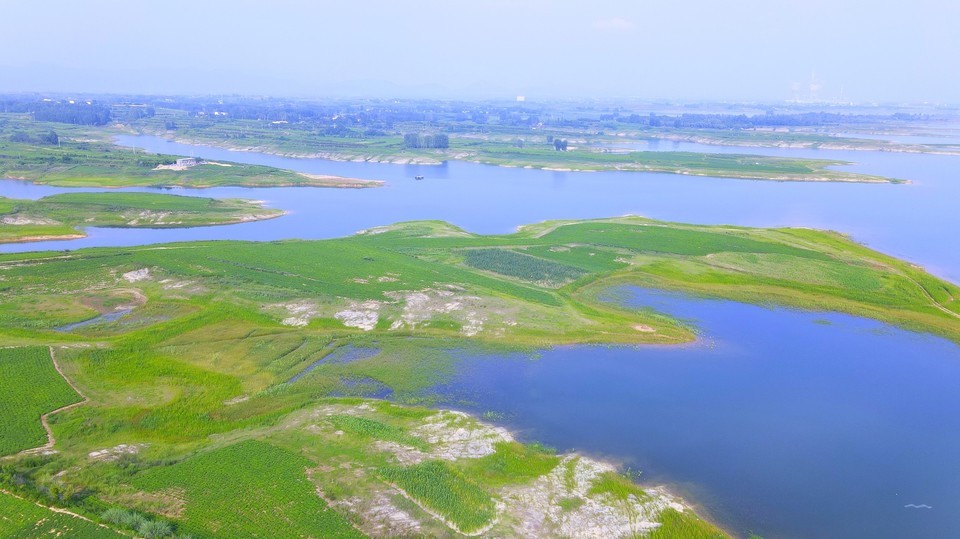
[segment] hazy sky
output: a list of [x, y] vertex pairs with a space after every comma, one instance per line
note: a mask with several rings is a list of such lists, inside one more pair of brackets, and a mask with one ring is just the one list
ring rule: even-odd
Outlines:
[[822, 99], [870, 100], [960, 102], [960, 3], [955, 0], [701, 0], [647, 1], [479, 0], [219, 1], [62, 0], [50, 2], [5, 0], [0, 45], [0, 91], [58, 91], [259, 94], [311, 96], [371, 94], [381, 96], [509, 97], [520, 93], [533, 97], [610, 97], [746, 99], [780, 100], [808, 96], [814, 71]]

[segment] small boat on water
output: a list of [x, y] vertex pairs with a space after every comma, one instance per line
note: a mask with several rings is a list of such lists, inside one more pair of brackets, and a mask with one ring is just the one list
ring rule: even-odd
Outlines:
[[416, 175], [415, 178], [415, 180], [423, 180], [424, 178], [424, 176], [422, 175]]

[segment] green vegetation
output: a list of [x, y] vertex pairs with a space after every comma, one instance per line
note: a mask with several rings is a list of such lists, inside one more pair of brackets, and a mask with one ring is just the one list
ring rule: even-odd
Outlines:
[[333, 425], [339, 429], [363, 436], [379, 440], [391, 441], [423, 450], [429, 450], [428, 444], [421, 439], [407, 434], [401, 428], [374, 420], [356, 416], [338, 415], [329, 418]]
[[274, 218], [282, 215], [283, 211], [264, 208], [260, 202], [238, 199], [214, 199], [153, 193], [119, 193], [67, 193], [49, 196], [35, 201], [0, 198], [0, 242], [33, 241], [47, 239], [68, 239], [83, 236], [78, 229], [85, 226], [171, 228], [217, 225]]
[[526, 445], [514, 442], [502, 442], [496, 445], [496, 450], [493, 454], [471, 461], [466, 465], [465, 470], [468, 477], [482, 479], [482, 483], [499, 486], [527, 481], [540, 477], [554, 469], [559, 464], [560, 459], [553, 451], [534, 444]]
[[46, 441], [46, 434], [40, 422], [40, 415], [82, 400], [56, 370], [46, 347], [28, 347], [23, 348], [0, 348], [0, 456], [13, 454], [19, 451], [43, 445]]
[[559, 286], [575, 279], [586, 273], [578, 268], [548, 261], [541, 258], [525, 255], [512, 250], [502, 249], [472, 249], [464, 251], [464, 261], [469, 266], [537, 283], [543, 283], [547, 286]]
[[198, 536], [246, 537], [271, 534], [281, 529], [286, 537], [362, 537], [343, 517], [328, 508], [322, 500], [313, 493], [314, 489], [306, 475], [306, 468], [311, 464], [308, 460], [263, 442], [247, 441], [190, 458], [176, 465], [151, 469], [136, 477], [135, 484], [149, 492], [181, 488], [186, 501], [180, 528]]
[[105, 521], [128, 529], [147, 539], [161, 538], [173, 535], [173, 528], [170, 523], [162, 520], [153, 520], [139, 513], [118, 508], [111, 508], [104, 512], [100, 517]]
[[480, 529], [487, 525], [495, 515], [495, 503], [487, 493], [475, 483], [462, 474], [440, 461], [427, 461], [417, 465], [406, 467], [384, 467], [381, 471], [382, 476], [387, 480], [397, 485], [409, 495], [429, 508], [437, 512], [464, 532], [469, 533]]
[[644, 152], [608, 153], [585, 150], [575, 150], [560, 152], [551, 149], [517, 148], [487, 145], [477, 152], [473, 160], [481, 163], [522, 167], [562, 169], [588, 171], [611, 170], [658, 172], [689, 175], [787, 181], [841, 181], [864, 182], [898, 182], [884, 177], [835, 171], [827, 168], [848, 163], [835, 161], [736, 154], [721, 154], [682, 152]]
[[647, 494], [633, 482], [629, 479], [619, 474], [609, 472], [602, 475], [599, 480], [594, 483], [590, 490], [591, 494], [609, 495], [616, 500], [622, 502], [628, 500], [630, 496], [642, 500], [647, 497]]
[[34, 539], [42, 537], [68, 537], [72, 539], [101, 539], [122, 538], [126, 536], [112, 530], [74, 516], [53, 511], [0, 491], [0, 536], [9, 539]]
[[651, 539], [721, 539], [728, 537], [721, 530], [698, 517], [690, 511], [680, 512], [669, 507], [660, 514], [660, 526], [652, 531], [648, 536]]

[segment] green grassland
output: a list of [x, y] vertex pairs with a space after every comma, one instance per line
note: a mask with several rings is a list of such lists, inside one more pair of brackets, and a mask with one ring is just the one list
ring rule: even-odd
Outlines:
[[66, 239], [82, 237], [81, 226], [113, 227], [176, 228], [227, 224], [273, 218], [283, 215], [282, 210], [264, 208], [260, 202], [238, 199], [214, 199], [154, 193], [67, 193], [49, 196], [35, 201], [0, 198], [0, 243], [52, 239]]
[[486, 141], [471, 159], [483, 163], [519, 167], [542, 168], [584, 171], [597, 171], [608, 170], [654, 172], [690, 175], [762, 180], [797, 181], [899, 182], [899, 180], [884, 177], [831, 170], [829, 167], [850, 163], [836, 161], [735, 154], [719, 154], [684, 152], [665, 152], [653, 151], [618, 153], [596, 151], [589, 149], [573, 149], [569, 151], [558, 152], [546, 147], [536, 148], [515, 148], [505, 144], [497, 145]]
[[0, 456], [13, 454], [23, 450], [41, 446], [47, 441], [45, 431], [41, 426], [40, 415], [80, 401], [80, 397], [54, 368], [49, 351], [44, 347], [25, 347], [21, 348], [0, 348]]
[[[540, 223], [508, 235], [478, 236], [441, 222], [415, 222], [383, 227], [350, 237], [323, 241], [209, 242], [0, 255], [0, 339], [7, 346], [73, 345], [57, 352], [60, 366], [90, 401], [51, 417], [57, 454], [0, 461], [0, 487], [98, 519], [110, 509], [135, 511], [171, 523], [176, 532], [199, 537], [272, 534], [282, 522], [303, 537], [337, 534], [457, 536], [457, 529], [516, 536], [522, 506], [539, 515], [556, 506], [558, 531], [566, 518], [581, 518], [585, 500], [598, 500], [624, 515], [637, 514], [649, 491], [607, 471], [593, 477], [589, 485], [566, 485], [563, 469], [576, 461], [570, 456], [501, 438], [472, 418], [446, 415], [417, 405], [444, 402], [431, 388], [457, 372], [457, 349], [526, 351], [567, 343], [678, 343], [693, 340], [695, 328], [651, 311], [626, 309], [603, 300], [611, 286], [633, 284], [753, 302], [847, 312], [960, 341], [960, 289], [917, 268], [857, 244], [838, 234], [802, 229], [757, 229], [723, 226], [692, 226], [627, 217], [614, 219]], [[658, 515], [660, 537], [712, 537], [722, 532], [687, 511]], [[472, 458], [457, 458], [444, 436], [459, 429], [484, 431], [490, 449]], [[60, 333], [54, 329], [131, 303], [134, 310], [122, 318]], [[398, 405], [359, 397], [386, 390]], [[386, 522], [383, 515], [403, 512], [410, 519]], [[110, 448], [134, 447], [133, 453]]]
[[379, 471], [384, 479], [396, 485], [425, 506], [439, 513], [449, 521], [454, 523], [459, 530], [468, 533], [481, 529], [493, 519], [496, 513], [496, 506], [488, 493], [471, 479], [440, 461], [433, 460], [407, 467], [395, 466], [385, 467]]
[[[293, 186], [339, 187], [378, 187], [382, 182], [327, 176], [307, 175], [271, 167], [225, 162], [206, 162], [181, 170], [157, 168], [175, 163], [177, 156], [147, 153], [114, 145], [111, 138], [116, 132], [109, 129], [44, 122], [36, 122], [19, 115], [0, 114], [0, 178], [15, 178], [43, 184], [70, 187], [130, 187], [137, 186], [160, 187], [175, 186], [197, 188], [222, 186], [270, 187]], [[52, 131], [58, 136], [58, 143], [41, 142], [42, 138]]]
[[[326, 136], [295, 123], [279, 125], [255, 120], [215, 120], [191, 118], [183, 111], [159, 110], [156, 117], [138, 121], [134, 127], [141, 132], [176, 138], [180, 141], [244, 150], [342, 160], [361, 160], [379, 162], [438, 164], [451, 158], [503, 166], [590, 171], [613, 170], [656, 172], [731, 178], [788, 181], [899, 182], [899, 180], [877, 176], [835, 171], [828, 167], [850, 163], [838, 161], [771, 157], [767, 156], [678, 152], [642, 152], [614, 153], [589, 145], [556, 152], [540, 132], [493, 128], [498, 134], [479, 136], [451, 136], [449, 149], [406, 149], [401, 135], [340, 137]], [[418, 132], [426, 127], [415, 123], [396, 127], [399, 131]], [[176, 120], [178, 129], [170, 133], [163, 127], [165, 122]], [[517, 147], [513, 142], [519, 136], [531, 141], [523, 147]], [[578, 139], [584, 134], [558, 132], [557, 138], [568, 135]]]

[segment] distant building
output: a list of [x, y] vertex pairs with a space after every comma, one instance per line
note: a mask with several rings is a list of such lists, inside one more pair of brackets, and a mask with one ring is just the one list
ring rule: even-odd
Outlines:
[[516, 97], [516, 101], [519, 102], [524, 102], [525, 100], [525, 96], [521, 95], [519, 95]]
[[191, 167], [199, 164], [199, 159], [191, 157], [189, 158], [180, 158], [176, 160], [176, 167]]

